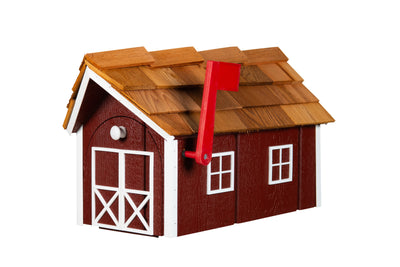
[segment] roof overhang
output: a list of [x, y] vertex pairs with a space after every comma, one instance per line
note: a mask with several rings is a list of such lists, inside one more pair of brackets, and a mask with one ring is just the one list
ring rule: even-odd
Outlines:
[[155, 131], [166, 140], [172, 140], [176, 138], [169, 134], [161, 128], [145, 114], [111, 86], [110, 84], [87, 66], [85, 68], [83, 76], [79, 86], [77, 95], [72, 107], [66, 129], [69, 134], [75, 133], [81, 126], [78, 120], [79, 114], [82, 109], [82, 105], [86, 96], [88, 85], [90, 80], [94, 81], [98, 85], [106, 92], [117, 100], [151, 128]]

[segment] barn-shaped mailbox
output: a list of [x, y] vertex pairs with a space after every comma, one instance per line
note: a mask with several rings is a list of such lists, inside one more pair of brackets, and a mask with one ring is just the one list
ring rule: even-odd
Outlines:
[[[198, 52], [191, 47], [149, 52], [143, 47], [88, 54], [84, 56], [68, 107], [64, 128], [70, 133], [77, 133], [78, 147], [78, 223], [110, 229], [157, 236], [178, 236], [317, 206], [319, 202], [319, 125], [334, 121], [318, 100], [303, 84], [303, 80], [287, 62], [287, 58], [278, 47], [242, 51], [236, 47], [231, 47]], [[204, 80], [208, 61], [236, 63], [241, 65], [238, 91], [217, 91], [214, 132], [211, 161], [206, 167], [184, 156], [184, 151], [195, 151], [201, 111]]]

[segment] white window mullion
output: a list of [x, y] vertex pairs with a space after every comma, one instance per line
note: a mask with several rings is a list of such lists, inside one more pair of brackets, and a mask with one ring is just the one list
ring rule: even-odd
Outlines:
[[219, 156], [219, 190], [223, 189], [222, 188], [222, 156]]

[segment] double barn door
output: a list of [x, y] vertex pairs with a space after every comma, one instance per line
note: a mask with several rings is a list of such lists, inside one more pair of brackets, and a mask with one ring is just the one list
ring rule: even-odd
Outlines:
[[138, 151], [98, 147], [92, 147], [92, 217], [92, 225], [110, 229], [125, 231], [149, 235], [153, 235], [153, 178], [154, 159], [153, 152]]

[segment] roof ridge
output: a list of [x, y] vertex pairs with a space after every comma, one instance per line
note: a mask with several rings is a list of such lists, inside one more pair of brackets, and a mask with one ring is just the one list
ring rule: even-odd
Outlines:
[[168, 49], [149, 52], [155, 60], [154, 62], [149, 65], [152, 67], [166, 67], [179, 66], [191, 64], [202, 63], [204, 59], [197, 51], [194, 47], [190, 46], [188, 47], [184, 47], [180, 48]]
[[135, 66], [148, 65], [154, 62], [154, 59], [150, 53], [143, 47], [134, 47], [136, 48], [131, 48], [115, 50], [85, 54], [84, 58], [94, 66], [99, 69], [111, 69], [129, 67]]

